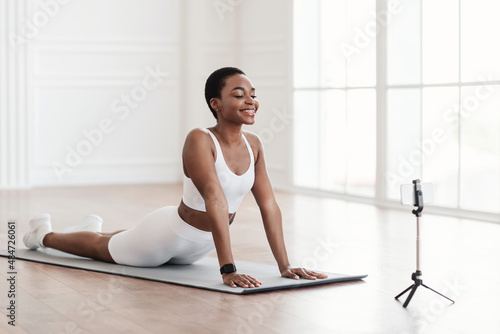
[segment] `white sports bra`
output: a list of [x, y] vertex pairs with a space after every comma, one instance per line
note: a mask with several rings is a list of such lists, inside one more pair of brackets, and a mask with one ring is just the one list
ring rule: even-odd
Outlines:
[[[244, 135], [242, 135], [250, 155], [250, 163], [249, 167], [245, 173], [241, 175], [237, 175], [232, 172], [227, 165], [224, 159], [221, 148], [217, 139], [209, 129], [204, 130], [210, 135], [215, 144], [217, 155], [215, 163], [215, 167], [218, 177], [229, 207], [229, 213], [235, 213], [244, 197], [253, 187], [255, 176], [254, 156], [250, 145]], [[193, 183], [192, 180], [184, 175], [183, 190], [183, 202], [189, 207], [196, 210], [206, 212], [205, 202], [201, 195]]]

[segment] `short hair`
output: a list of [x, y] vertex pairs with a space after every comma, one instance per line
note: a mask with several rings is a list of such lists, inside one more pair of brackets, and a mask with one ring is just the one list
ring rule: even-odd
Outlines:
[[243, 71], [237, 68], [233, 67], [223, 67], [213, 72], [207, 79], [205, 86], [205, 98], [209, 108], [215, 118], [218, 119], [217, 114], [210, 104], [210, 100], [213, 98], [221, 98], [221, 92], [225, 85], [225, 79], [233, 75], [238, 74], [246, 75]]

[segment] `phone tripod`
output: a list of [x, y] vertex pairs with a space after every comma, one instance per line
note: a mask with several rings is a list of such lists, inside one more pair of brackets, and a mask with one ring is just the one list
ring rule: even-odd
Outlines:
[[454, 301], [424, 284], [422, 278], [421, 280], [422, 273], [420, 269], [420, 239], [419, 218], [421, 217], [421, 213], [423, 209], [423, 193], [420, 186], [420, 181], [419, 179], [413, 180], [415, 196], [415, 201], [414, 206], [419, 207], [411, 212], [416, 215], [417, 223], [416, 251], [417, 256], [416, 261], [416, 272], [412, 273], [411, 278], [415, 283], [396, 296], [395, 299], [397, 299], [411, 289], [410, 293], [403, 305], [404, 308], [406, 308], [411, 300], [411, 299], [419, 286], [422, 286], [438, 294], [454, 303]]

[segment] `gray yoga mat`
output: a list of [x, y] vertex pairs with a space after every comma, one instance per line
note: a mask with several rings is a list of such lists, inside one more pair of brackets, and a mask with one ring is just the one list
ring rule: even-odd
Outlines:
[[[54, 265], [124, 276], [162, 282], [235, 294], [247, 294], [268, 291], [304, 287], [359, 280], [368, 275], [350, 275], [331, 273], [326, 273], [329, 278], [313, 280], [302, 279], [296, 280], [279, 277], [276, 265], [272, 265], [245, 261], [236, 261], [239, 272], [248, 274], [258, 279], [263, 283], [260, 287], [250, 288], [232, 288], [223, 284], [218, 269], [218, 260], [214, 257], [207, 257], [191, 265], [164, 265], [152, 268], [135, 267], [106, 263], [72, 255], [50, 249], [42, 250], [34, 250], [22, 249], [16, 251], [16, 258], [19, 259]], [[10, 256], [6, 250], [0, 250], [0, 256], [6, 257]]]

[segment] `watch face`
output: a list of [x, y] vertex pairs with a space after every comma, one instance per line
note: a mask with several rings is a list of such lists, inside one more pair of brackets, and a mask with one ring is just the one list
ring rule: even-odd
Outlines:
[[224, 264], [220, 269], [221, 274], [226, 273], [231, 273], [236, 271], [236, 268], [234, 264]]

